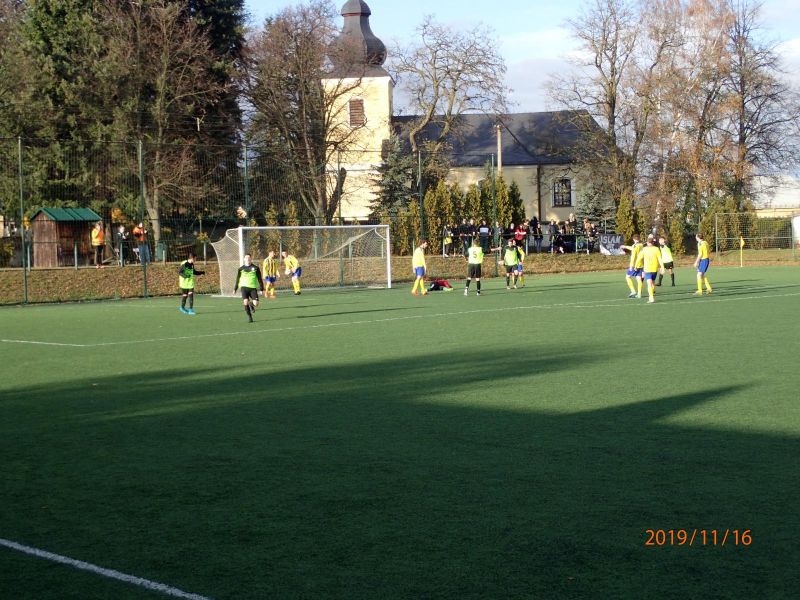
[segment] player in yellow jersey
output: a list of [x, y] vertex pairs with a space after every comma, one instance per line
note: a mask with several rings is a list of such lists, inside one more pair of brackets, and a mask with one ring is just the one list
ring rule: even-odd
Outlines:
[[412, 262], [412, 266], [415, 276], [415, 280], [412, 289], [412, 295], [418, 296], [417, 288], [419, 287], [420, 291], [423, 296], [427, 295], [424, 284], [424, 279], [426, 271], [426, 264], [424, 251], [427, 246], [427, 241], [422, 238], [413, 253]]
[[291, 276], [291, 280], [295, 295], [300, 295], [301, 292], [300, 279], [302, 273], [302, 269], [297, 258], [288, 252], [282, 250], [281, 255], [284, 261], [286, 270], [285, 272], [287, 276]]
[[[671, 286], [675, 288], [674, 261], [672, 251], [664, 237], [659, 237], [659, 243], [665, 270], [668, 270], [671, 278]], [[660, 273], [657, 281], [656, 286], [661, 286], [664, 274]]]
[[278, 262], [275, 256], [275, 250], [269, 250], [267, 258], [264, 259], [262, 266], [262, 275], [264, 279], [265, 288], [264, 291], [264, 297], [266, 298], [275, 299], [275, 285], [276, 281], [279, 276], [279, 271]]
[[[625, 245], [620, 246], [621, 250], [626, 250], [631, 252], [629, 267], [626, 272], [626, 281], [630, 291], [629, 298], [641, 298], [643, 265], [640, 262], [640, 254], [643, 247], [638, 234], [633, 234], [633, 244], [629, 246]], [[638, 293], [634, 283], [634, 279], [637, 279], [638, 289]]]
[[646, 247], [641, 250], [640, 254], [643, 265], [643, 279], [647, 281], [648, 291], [648, 303], [655, 303], [654, 294], [655, 282], [657, 273], [664, 274], [664, 263], [662, 257], [661, 249], [655, 245], [655, 241], [654, 236], [648, 236]]
[[526, 287], [525, 286], [524, 279], [524, 272], [523, 270], [525, 254], [521, 242], [517, 241], [517, 248], [518, 259], [517, 268], [517, 278], [522, 288]]
[[712, 288], [706, 274], [709, 267], [709, 248], [708, 244], [704, 239], [703, 234], [697, 232], [696, 237], [698, 252], [694, 265], [697, 269], [697, 290], [694, 295], [702, 296], [703, 283], [705, 283], [707, 294], [712, 294]]

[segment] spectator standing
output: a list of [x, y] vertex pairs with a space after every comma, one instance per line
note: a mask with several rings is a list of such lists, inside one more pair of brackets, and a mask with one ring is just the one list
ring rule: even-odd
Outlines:
[[102, 221], [98, 221], [92, 230], [91, 235], [91, 243], [94, 253], [94, 263], [97, 268], [101, 268], [103, 260], [103, 253], [105, 242], [105, 234]]
[[534, 229], [532, 233], [534, 242], [534, 247], [537, 253], [541, 253], [542, 248], [543, 236], [543, 232], [540, 224], [537, 219]]
[[139, 252], [139, 259], [141, 264], [148, 264], [150, 261], [150, 253], [148, 237], [148, 231], [141, 221], [133, 230], [133, 236], [137, 243]]
[[468, 256], [469, 248], [472, 244], [472, 240], [476, 237], [477, 233], [477, 228], [475, 225], [474, 219], [470, 219], [467, 225], [466, 229], [466, 233], [464, 245], [464, 256]]
[[448, 257], [452, 253], [453, 245], [453, 233], [451, 229], [448, 225], [444, 225], [442, 234], [443, 246], [443, 256]]
[[487, 222], [484, 218], [481, 223], [478, 229], [478, 233], [480, 242], [480, 246], [484, 253], [488, 252], [490, 247], [490, 238], [491, 232]]
[[128, 234], [123, 224], [120, 224], [116, 233], [115, 238], [118, 255], [119, 265], [124, 267], [125, 261], [125, 243], [128, 238]]
[[527, 230], [521, 221], [516, 227], [514, 231], [514, 239], [516, 244], [518, 248], [522, 248], [524, 246], [527, 253]]

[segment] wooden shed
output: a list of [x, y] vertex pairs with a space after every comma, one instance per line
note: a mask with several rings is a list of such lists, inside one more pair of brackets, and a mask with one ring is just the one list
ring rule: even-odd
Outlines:
[[77, 246], [78, 265], [87, 264], [92, 254], [91, 239], [91, 231], [95, 223], [102, 220], [100, 215], [88, 208], [41, 208], [30, 218], [33, 243], [32, 267], [44, 268], [75, 266], [75, 251]]

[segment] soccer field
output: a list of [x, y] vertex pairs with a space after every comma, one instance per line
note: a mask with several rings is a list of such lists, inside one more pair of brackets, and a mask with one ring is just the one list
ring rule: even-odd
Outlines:
[[[659, 287], [655, 305], [629, 299], [622, 272], [528, 277], [525, 289], [506, 291], [503, 279], [487, 280], [481, 297], [464, 297], [462, 280], [453, 292], [412, 298], [409, 284], [392, 290], [312, 291], [263, 303], [249, 325], [239, 299], [198, 297], [195, 317], [179, 314], [179, 298], [0, 308], [0, 455], [0, 578], [3, 598], [80, 599], [184, 597], [197, 598], [795, 598], [800, 585], [800, 378], [798, 371], [800, 280], [796, 267], [710, 269], [714, 295], [696, 298], [693, 271], [677, 270], [678, 287]], [[33, 556], [30, 551], [52, 552], [68, 562]], [[112, 569], [133, 581], [110, 578], [96, 568]]]

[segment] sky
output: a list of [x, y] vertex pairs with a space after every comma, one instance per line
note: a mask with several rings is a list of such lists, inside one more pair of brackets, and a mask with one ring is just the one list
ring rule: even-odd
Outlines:
[[[511, 89], [511, 112], [539, 111], [557, 108], [548, 101], [544, 87], [549, 75], [573, 68], [566, 58], [577, 49], [566, 27], [566, 21], [577, 16], [589, 0], [499, 0], [470, 3], [460, 0], [406, 0], [402, 2], [383, 0], [366, 0], [372, 12], [370, 23], [373, 33], [390, 48], [393, 44], [411, 39], [425, 15], [433, 15], [436, 21], [457, 29], [468, 30], [479, 24], [486, 24], [496, 32], [507, 67], [507, 84]], [[794, 85], [800, 87], [800, 12], [797, 0], [765, 0], [763, 4], [764, 35], [769, 39], [778, 42], [787, 75]], [[251, 25], [256, 26], [267, 16], [295, 3], [290, 0], [246, 0], [246, 7], [251, 16]], [[337, 0], [341, 6], [345, 0]]]

